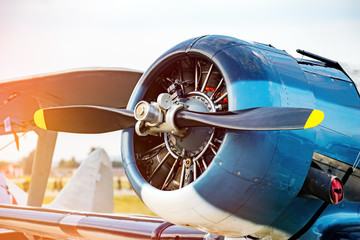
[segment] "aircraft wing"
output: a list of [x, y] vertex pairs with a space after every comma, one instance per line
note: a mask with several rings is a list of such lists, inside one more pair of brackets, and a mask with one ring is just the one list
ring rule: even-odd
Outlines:
[[7, 231], [0, 232], [0, 239], [28, 239], [23, 235], [46, 237], [52, 239], [111, 239], [204, 239], [206, 233], [196, 230], [174, 225], [159, 218], [150, 216], [131, 215], [98, 214], [92, 213], [67, 211], [30, 207], [22, 207], [10, 205], [0, 205], [0, 228], [16, 231], [15, 232]]
[[16, 132], [25, 132], [31, 130], [35, 126], [33, 122], [33, 113], [40, 108], [56, 106], [90, 104], [94, 105], [121, 108], [126, 106], [131, 93], [134, 87], [141, 76], [142, 72], [134, 70], [119, 68], [88, 68], [42, 75], [19, 79], [4, 81], [0, 82], [0, 135], [11, 133], [11, 131], [5, 131], [5, 125], [11, 124], [11, 129]]

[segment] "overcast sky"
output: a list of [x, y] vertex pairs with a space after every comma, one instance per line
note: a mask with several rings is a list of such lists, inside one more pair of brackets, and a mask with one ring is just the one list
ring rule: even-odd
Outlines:
[[[232, 1], [228, 0], [216, 1], [133, 0], [129, 1], [109, 0], [96, 1], [82, 0], [0, 0], [0, 81], [20, 77], [80, 67], [125, 67], [144, 71], [155, 59], [172, 46], [187, 39], [206, 34], [217, 34], [228, 35], [250, 41], [269, 43], [278, 48], [283, 49], [295, 57], [300, 57], [294, 51], [299, 48], [339, 61], [345, 62], [360, 67], [360, 0], [296, 1], [258, 1]], [[79, 159], [84, 158], [92, 145], [104, 147], [110, 155], [119, 155], [119, 133], [111, 133], [90, 136], [67, 134], [60, 134], [55, 152], [55, 161], [73, 156]], [[21, 140], [21, 152], [16, 152], [14, 145], [0, 152], [0, 159], [15, 160], [27, 154], [36, 145], [36, 135], [30, 132], [25, 139]], [[11, 136], [0, 137], [0, 148], [8, 142], [12, 140]]]

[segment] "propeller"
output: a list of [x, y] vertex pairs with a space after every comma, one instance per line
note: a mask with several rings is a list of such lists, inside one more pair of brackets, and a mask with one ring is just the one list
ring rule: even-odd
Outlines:
[[322, 111], [304, 108], [278, 107], [260, 107], [258, 108], [254, 108], [241, 110], [230, 112], [216, 112], [208, 113], [187, 111], [185, 110], [179, 110], [176, 115], [175, 122], [176, 126], [180, 127], [201, 127], [205, 126], [214, 127], [237, 130], [288, 130], [305, 129], [317, 126], [323, 120], [324, 116]]
[[[314, 127], [321, 123], [324, 117], [324, 113], [322, 111], [304, 108], [276, 107], [261, 107], [229, 112], [194, 112], [182, 109], [175, 112], [172, 120], [177, 128], [190, 127], [215, 127], [236, 130], [287, 130], [304, 129]], [[95, 106], [80, 105], [76, 106], [69, 106], [41, 109], [36, 112], [34, 116], [34, 120], [37, 126], [44, 129], [56, 131], [76, 133], [100, 133], [119, 130], [129, 128], [135, 126], [136, 121], [133, 110], [120, 109]], [[160, 130], [159, 132], [170, 132], [168, 126], [161, 131], [161, 125], [152, 126]]]
[[85, 105], [75, 105], [73, 106], [57, 107], [41, 109], [35, 112], [34, 117], [35, 124], [39, 127], [43, 129], [55, 131], [75, 133], [101, 133], [114, 131], [133, 127], [137, 121], [134, 117], [134, 114], [132, 110], [120, 109], [106, 107]]

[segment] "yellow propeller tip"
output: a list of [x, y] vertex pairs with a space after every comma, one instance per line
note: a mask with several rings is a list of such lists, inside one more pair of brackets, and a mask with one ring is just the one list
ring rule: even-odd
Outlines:
[[324, 117], [324, 113], [322, 111], [314, 109], [310, 115], [304, 127], [304, 129], [306, 129], [314, 127], [318, 125], [323, 121]]
[[44, 112], [43, 109], [39, 109], [41, 110], [37, 110], [34, 115], [34, 121], [35, 123], [38, 127], [46, 130], [47, 129], [44, 116]]

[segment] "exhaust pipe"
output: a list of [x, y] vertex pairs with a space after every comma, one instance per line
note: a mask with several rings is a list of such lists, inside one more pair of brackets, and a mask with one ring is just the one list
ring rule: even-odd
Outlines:
[[341, 180], [337, 177], [329, 174], [322, 170], [317, 168], [311, 167], [306, 178], [301, 190], [298, 196], [303, 197], [315, 197], [320, 199], [328, 203], [333, 204], [337, 204], [341, 202], [343, 198], [343, 184]]

